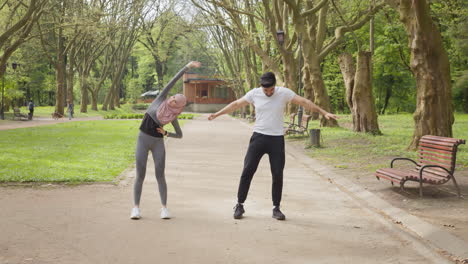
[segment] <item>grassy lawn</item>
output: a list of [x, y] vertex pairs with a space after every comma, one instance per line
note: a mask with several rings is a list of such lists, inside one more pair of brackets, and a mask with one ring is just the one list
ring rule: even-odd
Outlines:
[[[146, 108], [138, 109], [134, 109], [134, 105], [130, 104], [122, 104], [120, 108], [115, 108], [115, 110], [111, 110], [105, 111], [101, 110], [97, 111], [91, 110], [91, 105], [88, 104], [87, 113], [80, 113], [80, 105], [75, 105], [74, 110], [74, 117], [88, 117], [103, 116], [101, 117], [110, 116], [119, 116], [133, 114], [144, 114], [144, 113], [148, 104], [142, 105]], [[55, 110], [55, 106], [40, 106], [35, 108], [34, 115], [36, 117], [51, 117], [51, 115]], [[0, 126], [4, 122], [13, 119], [13, 112], [12, 108], [9, 112], [5, 112], [5, 121], [1, 120], [0, 121]], [[25, 114], [30, 113], [26, 106], [20, 108], [21, 113]], [[102, 109], [102, 105], [98, 105], [98, 109]], [[65, 107], [65, 116], [67, 116], [67, 112]], [[191, 116], [197, 116], [196, 114]], [[178, 119], [183, 119], [182, 117]], [[137, 105], [141, 106], [142, 104]]]
[[[100, 110], [102, 107], [102, 105], [98, 105], [98, 111], [91, 110], [91, 105], [88, 104], [87, 113], [80, 113], [80, 105], [74, 105], [74, 117], [86, 117], [103, 116], [111, 114], [119, 114], [117, 115], [126, 114], [138, 113], [142, 113], [145, 111], [140, 111], [132, 109], [132, 104], [122, 104], [120, 108], [115, 108], [115, 110], [110, 110], [106, 111]], [[35, 106], [34, 117], [51, 117], [51, 115], [55, 110], [55, 106]], [[5, 120], [9, 120], [13, 119], [13, 109], [10, 109], [10, 111], [5, 113]], [[20, 108], [21, 113], [26, 114], [30, 112], [27, 107], [24, 106]], [[65, 116], [67, 116], [67, 110], [65, 107]]]
[[[74, 117], [84, 117], [103, 116], [107, 114], [122, 114], [137, 113], [138, 111], [133, 110], [131, 104], [122, 104], [120, 108], [115, 107], [115, 110], [110, 110], [106, 111], [100, 110], [102, 107], [102, 105], [98, 105], [98, 111], [91, 110], [91, 105], [88, 104], [87, 113], [80, 113], [80, 105], [74, 105]], [[44, 117], [48, 117], [55, 111], [55, 107], [51, 106], [41, 106], [39, 107], [35, 107], [35, 111], [34, 114], [38, 116]], [[26, 106], [20, 110], [27, 112]], [[65, 107], [65, 112], [67, 110]]]
[[[111, 181], [130, 165], [134, 162], [134, 153], [140, 120], [104, 120], [102, 121], [80, 121], [44, 126], [0, 131], [0, 182], [82, 182]], [[170, 131], [174, 129], [169, 124], [166, 128]], [[185, 121], [179, 121], [182, 125]]]
[[[338, 168], [347, 168], [358, 169], [372, 172], [381, 167], [388, 167], [391, 159], [395, 157], [403, 157], [416, 158], [416, 152], [407, 150], [413, 134], [414, 125], [412, 114], [400, 114], [396, 115], [387, 115], [379, 116], [379, 126], [384, 135], [380, 136], [373, 136], [368, 134], [356, 133], [352, 131], [352, 120], [350, 115], [341, 115], [339, 120], [340, 128], [321, 128], [322, 140], [322, 147], [318, 148], [311, 148], [307, 151], [310, 156], [316, 159], [325, 161], [333, 165]], [[468, 140], [468, 114], [456, 114], [453, 129], [453, 137]], [[468, 168], [468, 145], [460, 145], [457, 157], [457, 170]], [[290, 140], [297, 140], [304, 141], [306, 145], [310, 138], [304, 137], [290, 137]], [[319, 121], [311, 121], [308, 128], [319, 128]]]

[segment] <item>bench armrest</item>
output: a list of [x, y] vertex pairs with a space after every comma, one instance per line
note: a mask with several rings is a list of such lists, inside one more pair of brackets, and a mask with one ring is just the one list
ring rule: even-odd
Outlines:
[[287, 125], [287, 128], [293, 128], [298, 127], [296, 124], [288, 122], [284, 122], [285, 125]]
[[445, 168], [441, 166], [435, 165], [426, 165], [422, 166], [419, 172], [419, 176], [421, 183], [422, 181], [422, 177], [424, 169], [434, 167], [439, 168], [445, 170], [451, 177], [452, 175], [453, 177], [452, 172], [451, 172]]
[[419, 165], [416, 163], [417, 162], [413, 160], [408, 158], [394, 158], [391, 162], [390, 167], [393, 168], [393, 165], [394, 161], [399, 160], [406, 160], [411, 162], [415, 164], [415, 165]]

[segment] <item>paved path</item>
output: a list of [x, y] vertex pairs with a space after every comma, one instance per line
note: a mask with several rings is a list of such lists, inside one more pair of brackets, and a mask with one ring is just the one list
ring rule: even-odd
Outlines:
[[154, 177], [154, 168], [150, 162], [144, 187], [141, 207], [143, 218], [138, 221], [129, 220], [134, 174], [133, 169], [128, 172], [128, 177], [117, 186], [106, 184], [85, 185], [74, 187], [47, 186], [28, 188], [0, 187], [0, 263], [32, 263], [37, 264], [60, 263], [109, 263], [113, 264], [148, 263], [292, 263], [448, 263], [445, 259], [391, 222], [361, 204], [355, 199], [322, 176], [313, 173], [304, 163], [305, 156], [292, 148], [287, 148], [286, 166], [282, 208], [287, 217], [287, 221], [278, 221], [271, 218], [271, 179], [267, 157], [263, 158], [254, 180], [245, 207], [247, 211], [243, 220], [232, 220], [232, 208], [236, 200], [236, 192], [243, 159], [252, 129], [240, 121], [225, 116], [211, 122], [201, 118], [184, 124], [184, 139], [169, 139], [167, 143], [167, 177], [169, 189], [169, 207], [175, 218], [168, 220], [159, 219], [159, 198]]

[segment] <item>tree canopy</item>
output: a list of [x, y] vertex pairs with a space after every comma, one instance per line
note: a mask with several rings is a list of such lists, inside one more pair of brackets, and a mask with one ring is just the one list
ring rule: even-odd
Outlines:
[[[261, 0], [183, 0], [0, 0], [0, 76], [3, 80], [4, 111], [32, 99], [39, 105], [54, 105], [61, 114], [68, 100], [79, 103], [81, 112], [87, 112], [88, 105], [96, 111], [101, 104], [103, 110], [119, 107], [122, 102], [135, 102], [142, 92], [160, 89], [173, 74], [190, 60], [200, 60], [205, 67], [199, 70], [208, 75], [216, 75], [227, 81], [238, 98], [258, 85], [259, 75], [268, 70], [276, 74], [280, 84], [311, 100], [329, 112], [353, 114], [356, 131], [367, 132], [378, 131], [377, 115], [404, 112], [415, 113], [415, 139], [426, 133], [450, 136], [454, 111], [468, 112], [468, 45], [466, 39], [468, 32], [467, 2], [460, 0], [412, 1], [408, 0]], [[335, 126], [339, 124], [322, 118], [320, 123], [325, 126]], [[343, 68], [343, 53], [350, 58], [347, 68]], [[363, 61], [363, 52], [369, 52], [369, 62]], [[447, 122], [439, 125], [434, 118]], [[362, 124], [375, 119], [375, 124]], [[287, 111], [296, 111], [292, 105]], [[351, 74], [347, 69], [357, 69]], [[423, 113], [432, 113], [432, 117]]]

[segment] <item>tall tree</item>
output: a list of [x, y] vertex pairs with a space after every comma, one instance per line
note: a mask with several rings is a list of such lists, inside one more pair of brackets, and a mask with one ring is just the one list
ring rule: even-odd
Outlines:
[[54, 65], [55, 69], [56, 86], [55, 93], [55, 112], [63, 115], [64, 111], [66, 88], [66, 61], [67, 45], [70, 46], [74, 41], [67, 41], [65, 30], [67, 17], [66, 15], [71, 1], [63, 0], [54, 0], [49, 2], [51, 9], [55, 11], [46, 13], [38, 24], [40, 37], [44, 52], [49, 60], [51, 65]]
[[[224, 20], [217, 23], [223, 23], [226, 27], [235, 28], [237, 33], [242, 36], [247, 44], [254, 50], [265, 65], [278, 76], [283, 77], [288, 87], [296, 83], [297, 76], [294, 72], [301, 59], [305, 62], [301, 70], [303, 72], [304, 94], [306, 98], [314, 100], [316, 104], [329, 112], [331, 107], [329, 98], [323, 82], [320, 63], [335, 48], [344, 41], [345, 34], [360, 28], [367, 23], [376, 12], [381, 9], [383, 5], [379, 4], [365, 11], [355, 12], [356, 16], [351, 20], [349, 25], [339, 25], [329, 28], [325, 23], [328, 11], [328, 0], [314, 1], [292, 0], [285, 0], [261, 1], [261, 7], [259, 1], [245, 0], [241, 2], [235, 1], [207, 0], [213, 5], [223, 9], [230, 21], [223, 16]], [[252, 17], [261, 24], [265, 31], [259, 31], [257, 35], [253, 34], [245, 29], [249, 17]], [[285, 34], [284, 46], [277, 46], [276, 35], [281, 29]], [[281, 56], [281, 61], [284, 65], [284, 76], [276, 57], [271, 55], [276, 53], [273, 48], [279, 49]], [[336, 121], [321, 117], [321, 124], [325, 126], [333, 126], [337, 125]], [[334, 29], [335, 33], [334, 37], [326, 38], [326, 32]], [[293, 56], [294, 51], [301, 50], [301, 55]], [[255, 11], [249, 13], [249, 6], [255, 6]], [[260, 38], [261, 44], [255, 41]], [[298, 50], [298, 45], [303, 47]]]
[[[374, 134], [381, 134], [378, 124], [377, 115], [373, 93], [372, 84], [372, 52], [362, 51], [361, 42], [355, 34], [351, 32], [356, 43], [358, 52], [357, 57], [357, 66], [349, 65], [354, 63], [350, 54], [342, 54], [339, 61], [345, 81], [347, 100], [349, 107], [350, 107], [353, 119], [353, 130], [356, 132], [366, 132]], [[339, 17], [345, 25], [349, 25], [335, 1], [331, 0], [331, 2], [335, 10]], [[373, 48], [373, 36], [370, 36], [370, 43], [371, 51]], [[372, 35], [372, 22], [370, 25], [371, 30], [370, 31]]]
[[170, 1], [152, 0], [150, 5], [153, 10], [144, 18], [142, 25], [142, 35], [139, 39], [139, 42], [150, 52], [152, 57], [153, 57], [155, 69], [157, 76], [157, 86], [159, 89], [163, 89], [164, 79], [168, 69], [167, 66], [168, 62], [175, 53], [178, 48], [178, 43], [180, 39], [186, 37], [195, 28], [180, 15], [184, 13], [184, 9], [178, 11], [179, 5], [178, 6], [175, 1]]
[[[0, 34], [0, 79], [2, 79], [5, 73], [7, 62], [14, 52], [25, 42], [30, 38], [30, 34], [37, 20], [41, 17], [44, 12], [47, 0], [31, 0], [27, 2], [19, 1], [20, 2], [5, 0], [0, 3], [0, 11], [6, 11], [9, 15], [5, 22], [3, 21]], [[2, 93], [2, 103], [0, 111], [1, 118], [4, 119], [4, 97]]]
[[[20, 46], [22, 44], [28, 40], [32, 29], [36, 22], [42, 15], [44, 13], [47, 0], [30, 0], [28, 5], [22, 1], [17, 2], [6, 0], [0, 3], [0, 10], [8, 9], [6, 12], [10, 15], [3, 24], [0, 36], [0, 70], [4, 69], [8, 59]], [[3, 74], [3, 70], [0, 73], [0, 78]], [[19, 16], [19, 19], [15, 19]]]
[[401, 21], [405, 27], [408, 35], [408, 41], [411, 52], [410, 66], [416, 81], [417, 97], [417, 107], [414, 114], [415, 128], [410, 148], [416, 148], [421, 137], [425, 135], [452, 136], [452, 126], [454, 122], [454, 118], [451, 99], [452, 99], [450, 66], [446, 50], [443, 46], [441, 35], [438, 29], [431, 18], [429, 5], [426, 0], [384, 0], [391, 6], [399, 12]]
[[145, 0], [134, 1], [130, 4], [126, 2], [122, 2], [118, 0], [113, 0], [117, 3], [113, 7], [112, 15], [109, 18], [110, 22], [120, 29], [113, 40], [110, 44], [114, 54], [112, 65], [114, 65], [110, 74], [112, 82], [111, 86], [104, 100], [102, 110], [115, 109], [115, 106], [120, 107], [120, 90], [123, 85], [123, 79], [128, 59], [135, 44], [141, 32], [142, 21], [145, 16], [152, 11], [145, 6], [146, 2]]

